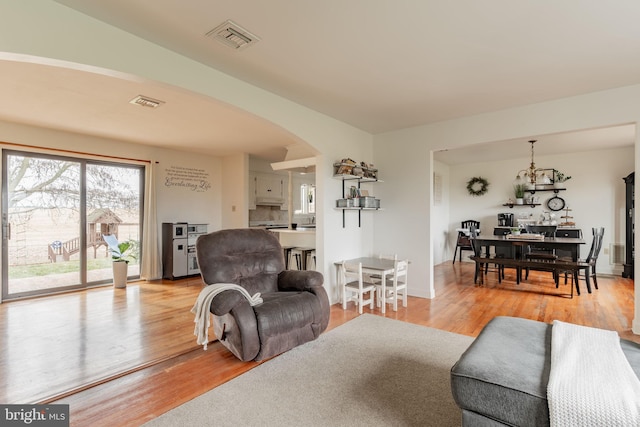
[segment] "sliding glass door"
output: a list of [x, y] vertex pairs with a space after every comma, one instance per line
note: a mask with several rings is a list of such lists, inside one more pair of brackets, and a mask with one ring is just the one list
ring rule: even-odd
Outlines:
[[139, 276], [139, 242], [141, 242], [141, 225], [143, 181], [143, 168], [109, 164], [88, 164], [86, 168], [86, 218], [87, 241], [85, 246], [88, 250], [87, 257], [87, 282], [111, 281], [112, 277], [111, 259], [108, 255], [108, 249], [102, 237], [107, 234], [116, 236], [119, 242], [128, 241], [133, 242], [137, 250], [137, 259], [129, 261], [128, 276]]
[[[112, 278], [110, 257], [102, 235], [113, 234], [120, 240], [140, 241], [143, 176], [143, 167], [21, 152], [3, 150], [3, 204], [2, 231], [3, 243], [2, 298], [9, 299], [74, 289], [102, 283], [110, 283]], [[135, 261], [129, 268], [129, 276], [137, 276], [140, 271]]]

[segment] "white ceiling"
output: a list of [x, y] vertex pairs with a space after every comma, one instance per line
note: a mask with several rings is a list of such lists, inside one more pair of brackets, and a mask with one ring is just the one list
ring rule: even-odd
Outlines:
[[531, 150], [530, 140], [535, 140], [535, 157], [543, 156], [626, 147], [633, 145], [635, 140], [635, 125], [621, 125], [619, 126], [549, 135], [541, 135], [523, 139], [499, 141], [455, 149], [435, 152], [434, 159], [449, 165], [489, 162], [519, 158], [530, 158]]
[[[294, 144], [293, 138], [282, 130], [263, 120], [224, 104], [213, 102], [204, 96], [154, 83], [110, 76], [55, 66], [16, 61], [0, 61], [0, 117], [6, 120], [68, 131], [124, 140], [145, 144], [224, 156], [240, 152], [249, 152], [259, 157], [282, 159], [286, 153], [284, 146]], [[129, 104], [130, 100], [141, 94], [154, 97], [166, 103], [155, 109]]]
[[[585, 93], [640, 83], [640, 1], [564, 0], [560, 2], [549, 0], [333, 0], [313, 1], [285, 0], [224, 2], [217, 0], [56, 0], [61, 3], [234, 76], [374, 134], [387, 131]], [[148, 112], [136, 112], [126, 102], [150, 84], [97, 76], [74, 79], [68, 87], [44, 86], [49, 78], [59, 82], [54, 70], [3, 70], [8, 64], [0, 61], [0, 117], [33, 123], [44, 119], [64, 128], [66, 121], [83, 113], [85, 128], [76, 130], [146, 143], [174, 145], [214, 154], [227, 150], [237, 138], [246, 152], [276, 158], [291, 141], [291, 136], [253, 117], [205, 99], [196, 100], [201, 115], [188, 108], [194, 95], [166, 87], [154, 87], [155, 92], [166, 96], [163, 116], [156, 129], [144, 120]], [[258, 43], [242, 51], [234, 51], [204, 35], [229, 18], [262, 38]], [[33, 93], [37, 103], [24, 96], [4, 97], [7, 83], [14, 94]], [[209, 107], [224, 119], [214, 125], [210, 120]], [[39, 106], [56, 106], [57, 117], [51, 118], [51, 110], [40, 111]], [[229, 116], [234, 126], [224, 126]], [[249, 122], [239, 127], [237, 120]]]

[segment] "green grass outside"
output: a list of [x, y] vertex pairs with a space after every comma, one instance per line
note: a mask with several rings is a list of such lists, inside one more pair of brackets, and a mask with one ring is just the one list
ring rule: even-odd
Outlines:
[[[45, 276], [79, 271], [79, 260], [61, 262], [14, 266], [10, 266], [9, 271], [9, 279], [15, 279]], [[87, 270], [93, 270], [111, 268], [111, 259], [106, 257], [105, 258], [89, 259], [87, 263]], [[129, 265], [137, 265], [139, 261], [132, 261]]]

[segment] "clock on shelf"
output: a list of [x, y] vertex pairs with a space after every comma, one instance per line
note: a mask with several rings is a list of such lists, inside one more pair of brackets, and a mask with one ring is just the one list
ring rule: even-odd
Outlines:
[[555, 211], [559, 211], [565, 208], [565, 200], [560, 197], [556, 195], [555, 196], [547, 200], [547, 206], [550, 210]]

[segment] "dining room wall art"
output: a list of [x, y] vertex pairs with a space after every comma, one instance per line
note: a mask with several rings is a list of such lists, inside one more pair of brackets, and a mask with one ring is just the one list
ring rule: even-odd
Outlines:
[[482, 177], [472, 177], [467, 183], [467, 190], [470, 195], [475, 196], [482, 196], [488, 192], [489, 184], [488, 180]]

